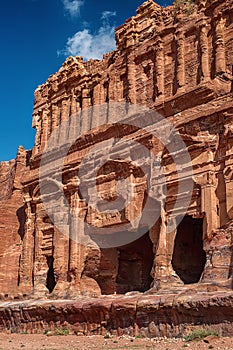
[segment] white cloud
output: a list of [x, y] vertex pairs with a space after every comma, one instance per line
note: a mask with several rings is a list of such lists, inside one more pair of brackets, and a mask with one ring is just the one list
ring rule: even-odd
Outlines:
[[72, 38], [68, 38], [65, 49], [58, 52], [59, 55], [62, 54], [66, 56], [72, 55], [73, 56], [83, 56], [84, 60], [93, 59], [101, 59], [104, 53], [110, 52], [115, 49], [115, 26], [110, 24], [110, 17], [117, 15], [115, 12], [106, 11], [102, 13], [101, 21], [102, 19], [102, 24], [96, 33], [92, 34], [89, 29], [85, 29], [76, 33]]
[[62, 0], [65, 10], [73, 17], [78, 16], [80, 12], [80, 7], [84, 4], [84, 0]]
[[116, 16], [116, 12], [114, 11], [115, 12], [109, 11], [104, 11], [102, 14], [101, 19], [104, 20], [110, 21], [109, 20], [109, 18], [115, 16]]

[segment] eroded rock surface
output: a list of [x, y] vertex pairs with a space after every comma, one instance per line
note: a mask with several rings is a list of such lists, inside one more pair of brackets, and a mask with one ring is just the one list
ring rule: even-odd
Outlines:
[[232, 312], [233, 302], [233, 296], [232, 292], [215, 292], [206, 293], [196, 292], [195, 299], [192, 293], [155, 295], [115, 296], [108, 296], [87, 299], [82, 297], [75, 301], [65, 300], [61, 301], [57, 300], [44, 301], [44, 300], [17, 302], [1, 302], [0, 307], [0, 331], [10, 331], [13, 333], [44, 333], [44, 331], [59, 329], [67, 329], [72, 333], [79, 335], [103, 335], [110, 334], [119, 336], [125, 334], [132, 336], [155, 337], [180, 337], [196, 329], [210, 329], [224, 336], [233, 334], [232, 322], [233, 322]]
[[[137, 14], [116, 30], [117, 51], [105, 54], [103, 59], [84, 62], [82, 57], [69, 57], [58, 71], [36, 90], [33, 117], [33, 126], [36, 130], [35, 144], [31, 153], [20, 148], [16, 160], [1, 164], [0, 171], [0, 267], [0, 288], [3, 298], [75, 298], [81, 296], [98, 296], [108, 294], [134, 292], [182, 290], [198, 285], [201, 290], [232, 290], [232, 256], [233, 183], [232, 172], [233, 122], [232, 77], [233, 57], [233, 0], [199, 1], [164, 8], [149, 0], [137, 9]], [[159, 140], [158, 125], [151, 119], [146, 133], [139, 127], [115, 122], [116, 115], [112, 115], [110, 107], [114, 102], [121, 103], [127, 116], [125, 103], [136, 104], [157, 112], [176, 127], [183, 140], [190, 155], [193, 173], [190, 178], [190, 164], [182, 163], [183, 153], [177, 149], [172, 155], [167, 146], [176, 144], [172, 135], [168, 134], [166, 146]], [[50, 170], [49, 178], [45, 179], [44, 187], [48, 186], [46, 198], [53, 201], [53, 217], [49, 216], [43, 203], [39, 179], [40, 163], [50, 137], [60, 124], [69, 122], [68, 128], [62, 127], [57, 136], [58, 144], [52, 159], [48, 153], [44, 159]], [[124, 235], [123, 225], [131, 225], [131, 235], [135, 234], [135, 239], [123, 246], [101, 247], [95, 240], [95, 231], [104, 227], [108, 235], [100, 239], [108, 239], [112, 233]], [[131, 188], [131, 198], [123, 208], [108, 214], [89, 205], [87, 198], [100, 205], [103, 200], [111, 206], [118, 197], [117, 187], [120, 182], [127, 195], [127, 182]], [[73, 130], [72, 117], [78, 113], [79, 136], [65, 158], [61, 182], [58, 178], [58, 161], [61, 157], [64, 141], [71, 139]], [[78, 172], [83, 163], [88, 182], [82, 194]], [[95, 174], [94, 170], [112, 147], [116, 147], [112, 158], [103, 163]], [[155, 154], [157, 161], [150, 167], [149, 157], [140, 146]], [[168, 228], [177, 221], [181, 214], [185, 214], [183, 221], [167, 235]], [[71, 213], [76, 213], [80, 220], [79, 225], [73, 225], [70, 220]], [[135, 318], [135, 304], [138, 300], [136, 296], [128, 317]], [[145, 217], [141, 215], [148, 197], [150, 202]], [[162, 174], [167, 188], [158, 185]], [[63, 231], [53, 224], [53, 219], [63, 225]], [[92, 231], [87, 234], [84, 223], [92, 227]], [[190, 204], [185, 208], [184, 201], [190, 195]], [[104, 113], [96, 113], [98, 106], [103, 106]], [[92, 146], [95, 146], [95, 158], [90, 156]], [[141, 162], [135, 165], [134, 158], [136, 153]], [[177, 164], [183, 168], [178, 178]], [[90, 237], [84, 244], [81, 238]], [[103, 299], [107, 308], [109, 299]], [[139, 234], [141, 229], [146, 232], [143, 236]], [[153, 216], [158, 217], [149, 225]], [[64, 195], [69, 207], [65, 207]], [[153, 190], [153, 197], [148, 186]]]

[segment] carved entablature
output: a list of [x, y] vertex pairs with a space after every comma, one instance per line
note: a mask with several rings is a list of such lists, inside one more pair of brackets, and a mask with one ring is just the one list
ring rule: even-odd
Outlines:
[[136, 16], [131, 18], [127, 20], [125, 24], [121, 26], [116, 29], [116, 43], [119, 50], [129, 47], [145, 40], [151, 37], [158, 27], [161, 31], [161, 25], [163, 28], [163, 8], [151, 0], [148, 0], [142, 5], [138, 8]]
[[77, 81], [86, 77], [88, 74], [84, 66], [82, 57], [76, 56], [78, 57], [68, 57], [58, 72], [53, 75], [47, 80], [46, 84], [39, 86], [35, 92], [35, 97], [34, 108], [36, 109], [43, 104], [46, 100], [42, 99], [49, 96], [49, 99], [57, 98], [58, 90], [60, 96], [60, 90], [63, 91], [65, 86], [65, 94], [66, 92], [70, 93], [70, 89], [72, 89], [72, 86], [66, 85], [71, 79], [75, 77]]

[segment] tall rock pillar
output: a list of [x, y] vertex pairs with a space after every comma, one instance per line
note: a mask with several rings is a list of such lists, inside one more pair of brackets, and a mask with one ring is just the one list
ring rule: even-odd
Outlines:
[[225, 43], [224, 36], [225, 20], [221, 17], [220, 17], [216, 25], [215, 31], [216, 29], [215, 36], [216, 37], [215, 44], [215, 67], [216, 75], [220, 74], [226, 71], [226, 60]]

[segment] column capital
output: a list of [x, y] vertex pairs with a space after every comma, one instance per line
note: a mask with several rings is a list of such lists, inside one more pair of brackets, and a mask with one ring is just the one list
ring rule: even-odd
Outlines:
[[203, 188], [206, 187], [216, 187], [217, 185], [217, 180], [216, 175], [214, 171], [208, 171], [204, 173], [199, 175], [194, 176], [194, 181]]

